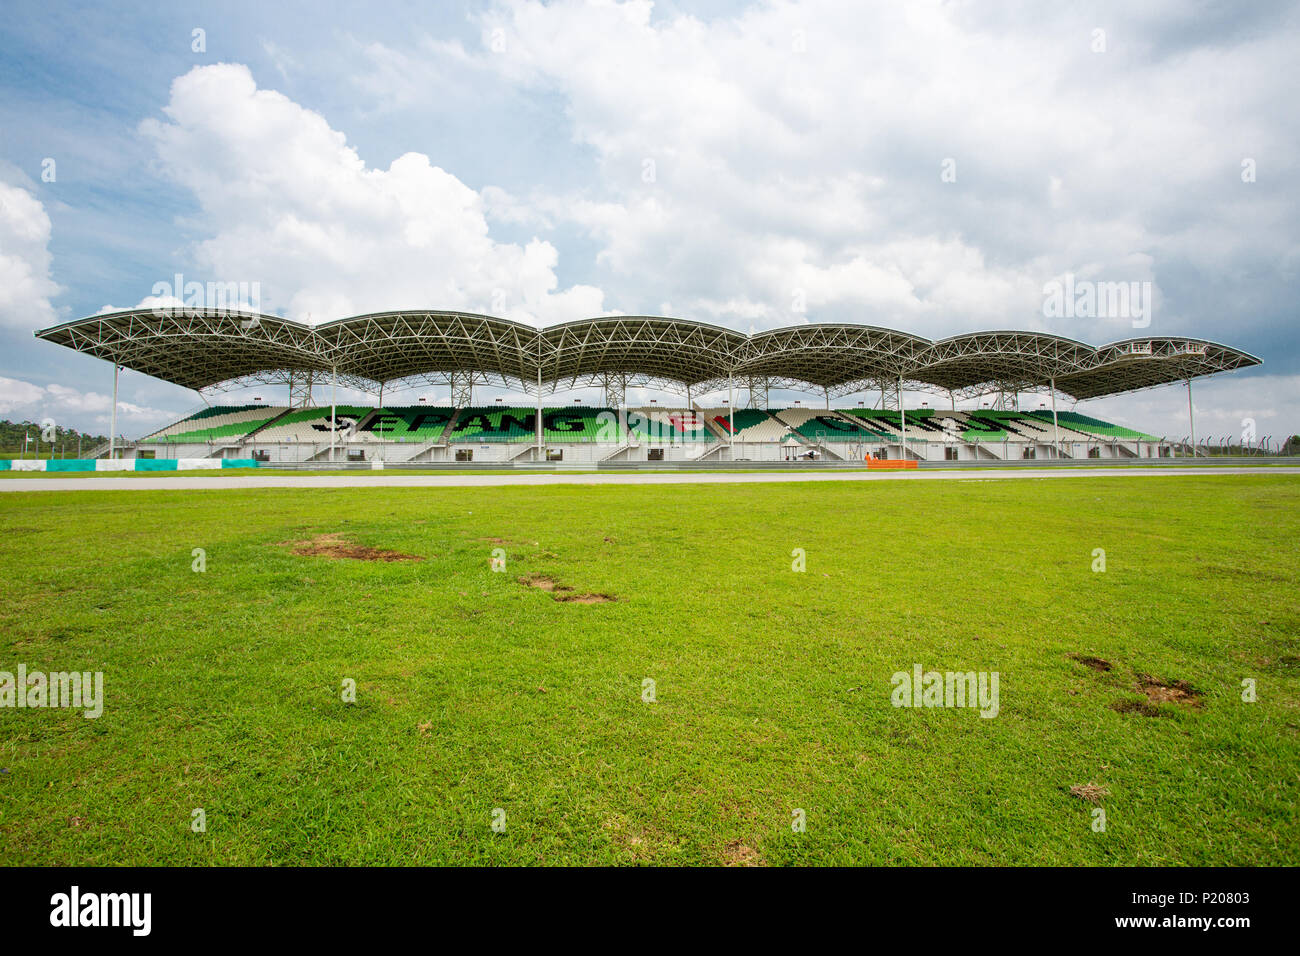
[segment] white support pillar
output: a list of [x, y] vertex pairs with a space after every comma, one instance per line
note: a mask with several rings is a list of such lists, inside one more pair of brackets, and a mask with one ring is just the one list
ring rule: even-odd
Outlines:
[[329, 462], [334, 463], [336, 460], [336, 432], [337, 428], [336, 405], [337, 369], [332, 367], [331, 390], [331, 416], [330, 431], [331, 437]]
[[1196, 440], [1194, 422], [1194, 416], [1191, 378], [1187, 378], [1187, 385], [1188, 406], [1189, 414], [1189, 421], [1192, 457], [1196, 457]]
[[542, 372], [540, 362], [537, 371], [536, 385], [537, 389], [537, 406], [535, 428], [537, 453], [536, 457], [538, 461], [544, 460], [543, 443], [543, 436], [544, 432], [542, 406]]
[[1049, 382], [1051, 392], [1054, 438], [1054, 458], [1059, 460], [1060, 456], [1060, 444], [1058, 418], [1057, 413], [1054, 377]]
[[110, 439], [109, 460], [116, 458], [116, 434], [117, 430], [116, 425], [118, 402], [118, 390], [120, 366], [115, 361], [114, 366], [113, 393], [110, 426]]
[[735, 458], [734, 453], [734, 399], [733, 378], [729, 371], [728, 382], [728, 391], [729, 437], [729, 445], [731, 452], [731, 459], [734, 463]]
[[901, 440], [902, 452], [901, 456], [903, 460], [907, 460], [907, 448], [906, 417], [904, 396], [903, 389], [903, 378], [900, 373], [898, 380], [898, 400], [901, 424]]
[[379, 388], [378, 405], [379, 409], [383, 409], [383, 397], [384, 385], [381, 381]]

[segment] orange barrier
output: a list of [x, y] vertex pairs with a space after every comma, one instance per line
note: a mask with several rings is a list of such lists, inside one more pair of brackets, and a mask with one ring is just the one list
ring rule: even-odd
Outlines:
[[867, 458], [868, 470], [879, 469], [916, 469], [918, 466], [918, 461], [910, 459], [873, 459]]

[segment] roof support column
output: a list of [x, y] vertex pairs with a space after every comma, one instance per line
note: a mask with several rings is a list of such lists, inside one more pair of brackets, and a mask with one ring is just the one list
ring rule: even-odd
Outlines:
[[310, 371], [302, 372], [289, 371], [289, 406], [294, 409], [303, 408], [313, 407], [312, 392], [312, 386], [314, 373]]
[[542, 372], [540, 362], [537, 371], [537, 378], [536, 382], [537, 392], [536, 398], [537, 406], [535, 426], [535, 432], [537, 453], [536, 457], [538, 461], [544, 460], [543, 447], [543, 424], [542, 401]]
[[1191, 449], [1192, 458], [1196, 456], [1196, 440], [1194, 424], [1194, 415], [1192, 393], [1192, 384], [1190, 376], [1186, 381], [1187, 387]]
[[116, 458], [116, 434], [117, 430], [116, 426], [118, 402], [118, 388], [120, 367], [115, 361], [114, 366], [113, 394], [111, 414], [109, 460]]
[[734, 402], [733, 379], [732, 374], [729, 370], [728, 379], [728, 406], [729, 420], [728, 437], [731, 454], [731, 460], [735, 462], [734, 449]]
[[460, 371], [452, 371], [449, 376], [449, 381], [451, 389], [451, 399], [453, 407], [462, 408], [471, 407], [473, 403], [472, 389], [473, 385], [472, 372]]
[[607, 406], [616, 409], [624, 405], [626, 398], [626, 375], [622, 373], [611, 373], [604, 376], [604, 383], [605, 401]]
[[898, 378], [898, 402], [900, 414], [901, 427], [902, 459], [906, 461], [907, 455], [907, 444], [906, 417], [902, 375], [900, 374]]
[[1061, 455], [1058, 420], [1056, 404], [1056, 398], [1054, 382], [1054, 378], [1049, 380], [1051, 396], [1053, 420], [1054, 442], [1054, 458], [1059, 459]]
[[329, 459], [332, 464], [336, 461], [336, 435], [337, 427], [336, 404], [337, 378], [337, 369], [332, 367], [331, 387], [330, 454]]

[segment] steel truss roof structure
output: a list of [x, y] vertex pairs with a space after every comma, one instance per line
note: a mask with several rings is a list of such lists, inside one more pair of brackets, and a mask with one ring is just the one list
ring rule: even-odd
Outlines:
[[180, 308], [132, 310], [91, 316], [35, 332], [35, 336], [199, 392], [255, 383], [284, 383], [337, 376], [340, 383], [364, 390], [424, 383], [497, 384], [530, 392], [597, 385], [620, 397], [627, 386], [650, 385], [676, 392], [707, 392], [728, 384], [816, 390], [834, 397], [907, 382], [907, 388], [944, 392], [955, 396], [1052, 389], [1078, 400], [1111, 395], [1261, 364], [1259, 358], [1229, 346], [1185, 337], [1141, 337], [1095, 347], [1051, 333], [1022, 331], [976, 332], [933, 341], [904, 332], [856, 324], [808, 324], [749, 335], [719, 326], [667, 317], [619, 316], [586, 319], [540, 329], [514, 321], [470, 313], [438, 311], [381, 312], [312, 325], [273, 316], [224, 311]]

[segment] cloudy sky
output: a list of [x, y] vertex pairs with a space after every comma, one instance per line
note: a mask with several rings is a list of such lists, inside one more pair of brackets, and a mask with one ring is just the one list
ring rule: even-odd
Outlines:
[[[1196, 384], [1198, 434], [1235, 435], [1249, 416], [1262, 436], [1300, 432], [1300, 345], [1296, 334], [1300, 244], [1300, 4], [1172, 1], [1099, 3], [589, 2], [413, 3], [117, 3], [108, 9], [38, 0], [7, 0], [0, 24], [0, 417], [42, 419], [99, 431], [107, 427], [112, 366], [32, 338], [32, 330], [112, 308], [137, 306], [181, 273], [185, 280], [256, 283], [261, 311], [318, 321], [387, 308], [469, 309], [543, 325], [601, 314], [672, 314], [750, 331], [817, 321], [857, 321], [937, 336], [991, 328], [1046, 329], [1095, 344], [1142, 334], [1202, 336], [1261, 356], [1264, 367]], [[1148, 316], [1049, 316], [1043, 289], [1068, 274], [1083, 282], [1132, 282], [1151, 293]], [[1186, 435], [1186, 390], [1170, 387], [1078, 406], [1082, 410], [1168, 436]], [[132, 437], [201, 403], [196, 393], [124, 372], [119, 426]]]

